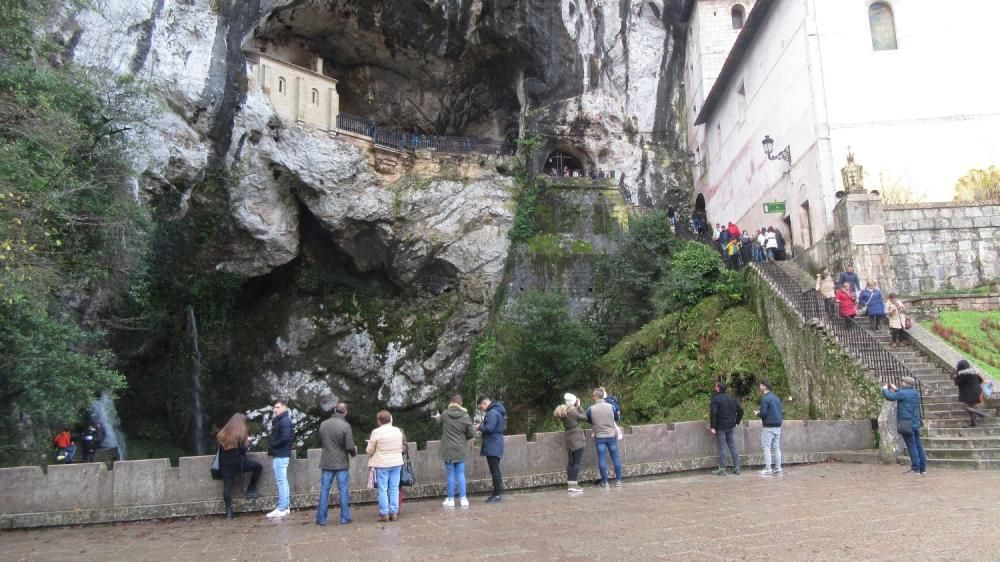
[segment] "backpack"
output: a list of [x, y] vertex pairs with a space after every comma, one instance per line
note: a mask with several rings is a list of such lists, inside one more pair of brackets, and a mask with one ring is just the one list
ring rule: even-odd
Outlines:
[[618, 398], [609, 395], [604, 398], [604, 401], [612, 405], [613, 410], [614, 414], [614, 418], [616, 422], [620, 422], [621, 418], [621, 410]]

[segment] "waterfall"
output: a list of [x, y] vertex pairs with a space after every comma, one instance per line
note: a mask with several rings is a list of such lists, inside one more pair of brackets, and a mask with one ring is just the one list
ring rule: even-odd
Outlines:
[[197, 324], [193, 307], [189, 306], [187, 312], [187, 323], [189, 336], [191, 344], [191, 362], [193, 417], [193, 434], [195, 453], [201, 455], [205, 453], [205, 440], [203, 422], [203, 390], [201, 376], [201, 355], [198, 342]]
[[110, 394], [105, 391], [101, 393], [100, 397], [91, 404], [91, 412], [96, 421], [100, 423], [103, 431], [103, 437], [100, 447], [105, 448], [117, 448], [119, 461], [127, 458], [125, 436], [121, 428], [121, 423], [115, 406]]

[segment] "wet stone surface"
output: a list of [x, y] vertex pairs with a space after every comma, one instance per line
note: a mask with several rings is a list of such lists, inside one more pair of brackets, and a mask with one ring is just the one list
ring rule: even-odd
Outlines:
[[436, 559], [607, 560], [673, 559], [677, 560], [1000, 560], [1000, 535], [992, 531], [1000, 519], [1000, 471], [933, 471], [925, 477], [903, 475], [901, 467], [828, 463], [790, 467], [782, 477], [763, 477], [753, 469], [740, 476], [720, 477], [705, 473], [626, 482], [624, 488], [604, 491], [590, 487], [575, 498], [558, 489], [508, 495], [502, 504], [483, 504], [483, 497], [472, 498], [471, 508], [442, 509], [439, 500], [406, 501], [399, 522], [379, 524], [375, 505], [355, 506], [351, 525], [338, 525], [338, 510], [333, 506], [328, 527], [317, 527], [313, 509], [297, 510], [284, 520], [268, 521], [262, 514], [242, 515], [231, 521], [214, 517], [83, 527], [0, 532], [0, 560], [432, 560]]

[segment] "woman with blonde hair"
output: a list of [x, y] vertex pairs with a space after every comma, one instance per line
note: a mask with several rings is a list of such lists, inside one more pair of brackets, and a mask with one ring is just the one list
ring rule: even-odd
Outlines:
[[251, 499], [258, 497], [256, 487], [262, 471], [262, 465], [247, 458], [247, 452], [249, 448], [249, 438], [245, 415], [238, 413], [233, 415], [223, 428], [217, 434], [219, 460], [219, 469], [224, 484], [223, 495], [226, 508], [226, 518], [231, 520], [234, 516], [232, 505], [232, 495], [231, 491], [234, 477], [239, 474], [251, 472], [251, 479], [244, 497]]
[[399, 486], [400, 476], [403, 460], [404, 436], [400, 429], [392, 425], [392, 416], [387, 410], [378, 411], [377, 417], [378, 427], [371, 433], [366, 450], [369, 457], [369, 466], [375, 468], [378, 487], [378, 498], [380, 521], [397, 521], [399, 511]]
[[565, 429], [565, 440], [568, 453], [567, 475], [568, 492], [574, 494], [583, 492], [578, 483], [578, 479], [582, 457], [587, 440], [579, 423], [587, 421], [587, 417], [581, 407], [580, 400], [574, 395], [567, 392], [564, 396], [564, 403], [559, 405], [554, 412], [554, 416], [562, 421]]

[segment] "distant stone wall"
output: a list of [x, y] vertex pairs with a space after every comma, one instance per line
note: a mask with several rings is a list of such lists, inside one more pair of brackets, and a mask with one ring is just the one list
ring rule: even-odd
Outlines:
[[993, 281], [1000, 275], [1000, 204], [956, 203], [928, 203], [884, 206], [886, 240], [896, 281], [895, 290], [902, 294], [915, 294], [947, 288], [960, 289], [970, 288]]
[[[224, 513], [220, 482], [211, 480], [209, 470], [213, 456], [181, 457], [178, 467], [171, 467], [167, 459], [114, 462], [112, 471], [104, 463], [49, 465], [47, 473], [35, 466], [0, 469], [0, 529], [123, 521]], [[632, 477], [714, 467], [717, 463], [715, 440], [704, 421], [630, 427], [620, 445], [625, 476]], [[538, 433], [531, 442], [523, 435], [507, 436], [501, 465], [507, 489], [542, 487], [564, 483], [567, 458], [563, 433]], [[826, 461], [830, 451], [870, 449], [876, 444], [869, 421], [785, 421], [782, 434], [783, 459], [786, 464]], [[439, 454], [440, 441], [431, 441], [423, 451], [411, 443], [411, 455], [418, 484], [405, 492], [408, 499], [444, 495], [444, 470]], [[306, 459], [293, 459], [288, 468], [293, 508], [308, 508], [316, 505], [320, 483], [319, 450], [309, 450]], [[239, 490], [234, 491], [236, 511], [272, 510], [276, 502], [274, 481], [268, 458], [259, 452], [251, 455], [265, 466], [258, 490], [266, 496], [253, 500], [243, 499]], [[745, 466], [761, 465], [759, 421], [740, 426], [736, 434]], [[351, 460], [350, 473], [351, 501], [372, 502], [375, 496], [367, 487], [367, 456], [361, 455]], [[467, 469], [470, 493], [487, 491], [490, 487], [488, 467], [471, 441]], [[595, 449], [592, 440], [585, 450], [581, 481], [597, 477]]]

